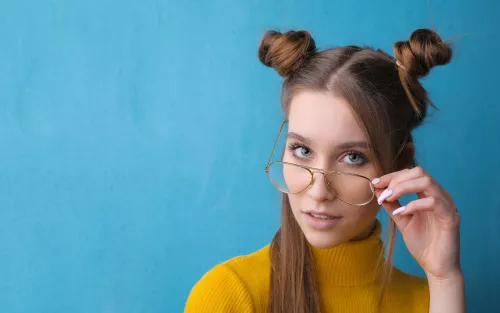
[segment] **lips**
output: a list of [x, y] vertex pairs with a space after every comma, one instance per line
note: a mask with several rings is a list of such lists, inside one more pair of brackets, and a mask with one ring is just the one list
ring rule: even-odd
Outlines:
[[311, 216], [316, 218], [323, 219], [332, 219], [337, 218], [337, 217], [325, 215], [316, 214], [312, 213], [309, 213]]
[[342, 216], [332, 214], [325, 212], [313, 210], [309, 211], [305, 211], [304, 213], [311, 215], [318, 218], [339, 218]]
[[331, 229], [337, 225], [342, 219], [342, 217], [329, 214], [322, 212], [320, 213], [316, 211], [312, 211], [308, 212], [304, 212], [305, 221], [309, 227], [318, 231], [325, 231]]

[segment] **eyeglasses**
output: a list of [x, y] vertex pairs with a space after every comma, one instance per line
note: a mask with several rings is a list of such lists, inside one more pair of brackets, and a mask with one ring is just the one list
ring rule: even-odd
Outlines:
[[315, 183], [315, 173], [321, 173], [324, 177], [326, 187], [340, 200], [348, 204], [359, 206], [365, 205], [371, 202], [375, 195], [375, 189], [369, 178], [357, 174], [341, 172], [334, 170], [324, 170], [302, 165], [282, 161], [272, 162], [277, 143], [284, 127], [288, 121], [286, 119], [281, 125], [268, 162], [265, 168], [270, 180], [275, 187], [282, 192], [288, 194], [297, 194], [307, 189]]

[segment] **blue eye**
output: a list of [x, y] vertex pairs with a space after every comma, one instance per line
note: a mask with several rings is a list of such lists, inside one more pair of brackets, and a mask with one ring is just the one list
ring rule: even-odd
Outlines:
[[357, 166], [362, 165], [366, 163], [366, 159], [360, 154], [356, 152], [352, 151], [345, 155], [343, 159], [343, 162], [350, 166]]
[[301, 158], [306, 158], [310, 156], [311, 155], [311, 151], [308, 148], [304, 147], [299, 147], [295, 149], [294, 150], [295, 155]]
[[306, 159], [311, 157], [312, 153], [312, 151], [307, 147], [303, 145], [299, 144], [291, 144], [288, 146], [288, 150], [292, 152], [293, 156], [294, 157], [300, 160]]

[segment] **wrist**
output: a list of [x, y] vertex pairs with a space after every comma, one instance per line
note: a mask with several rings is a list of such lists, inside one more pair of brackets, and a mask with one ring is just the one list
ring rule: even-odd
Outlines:
[[430, 273], [426, 273], [427, 279], [430, 287], [431, 285], [438, 286], [444, 286], [463, 285], [464, 283], [464, 279], [463, 274], [461, 268], [458, 268], [454, 270], [449, 272], [448, 271], [445, 275], [436, 276]]
[[465, 285], [464, 278], [461, 271], [442, 277], [436, 277], [430, 274], [428, 278], [429, 285], [430, 303], [429, 312], [436, 313], [446, 312], [465, 313]]

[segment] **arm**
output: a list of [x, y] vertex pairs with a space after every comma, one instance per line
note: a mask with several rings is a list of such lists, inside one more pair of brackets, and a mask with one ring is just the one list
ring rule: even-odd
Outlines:
[[[434, 179], [421, 168], [418, 167], [388, 174], [373, 182], [378, 191], [379, 201], [384, 207], [401, 232], [408, 250], [425, 271], [428, 281], [430, 296], [430, 313], [465, 313], [465, 303], [464, 280], [460, 264], [460, 216], [451, 195]], [[416, 193], [419, 198], [402, 207], [398, 200], [402, 195]]]
[[464, 279], [462, 273], [460, 272], [446, 279], [438, 279], [432, 276], [428, 277], [430, 297], [430, 313], [450, 312], [457, 313], [465, 313], [465, 296]]

